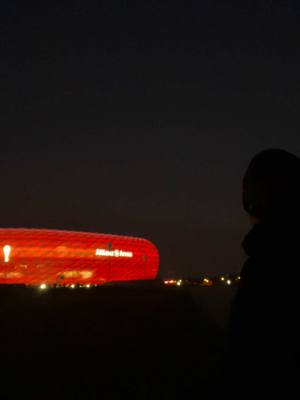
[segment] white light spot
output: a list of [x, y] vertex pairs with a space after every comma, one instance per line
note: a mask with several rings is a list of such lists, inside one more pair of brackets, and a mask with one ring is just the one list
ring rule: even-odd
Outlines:
[[10, 257], [11, 251], [12, 249], [10, 245], [5, 245], [3, 248], [4, 258], [4, 262], [8, 263], [10, 261]]
[[47, 289], [47, 285], [44, 283], [40, 285], [40, 289], [43, 290]]

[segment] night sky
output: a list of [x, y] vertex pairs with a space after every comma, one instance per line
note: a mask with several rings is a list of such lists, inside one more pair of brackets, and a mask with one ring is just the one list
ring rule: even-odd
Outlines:
[[161, 275], [199, 275], [206, 273], [238, 272], [244, 257], [239, 244], [250, 226], [241, 206], [241, 178], [252, 156], [260, 150], [271, 147], [280, 147], [300, 155], [300, 75], [300, 9], [299, 2], [253, 1], [111, 1], [4, 1], [0, 5], [0, 98], [1, 128], [0, 157], [0, 227], [32, 227], [66, 229], [141, 236], [153, 240], [161, 253]]

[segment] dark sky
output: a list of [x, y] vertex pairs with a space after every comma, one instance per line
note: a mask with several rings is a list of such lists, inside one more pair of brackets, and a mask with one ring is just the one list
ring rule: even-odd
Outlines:
[[0, 227], [38, 227], [83, 230], [142, 236], [151, 239], [161, 251], [161, 274], [198, 275], [207, 273], [239, 271], [243, 257], [239, 244], [249, 225], [241, 206], [241, 180], [247, 164], [256, 152], [269, 147], [280, 147], [300, 155], [299, 115], [300, 95], [299, 63], [300, 9], [299, 2], [253, 1], [110, 1], [3, 1], [0, 6], [0, 109], [1, 117], [0, 168]]

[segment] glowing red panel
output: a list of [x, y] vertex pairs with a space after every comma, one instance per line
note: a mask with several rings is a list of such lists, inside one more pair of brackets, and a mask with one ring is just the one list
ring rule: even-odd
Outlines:
[[156, 278], [159, 265], [159, 255], [155, 246], [147, 240], [139, 238], [102, 234], [66, 231], [34, 229], [12, 229], [0, 229], [0, 284], [6, 283], [36, 285], [43, 283], [50, 284], [98, 284], [115, 281], [144, 280], [151, 280]]

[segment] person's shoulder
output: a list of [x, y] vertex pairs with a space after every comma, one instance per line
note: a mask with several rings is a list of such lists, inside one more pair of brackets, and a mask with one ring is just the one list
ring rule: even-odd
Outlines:
[[265, 279], [266, 260], [265, 257], [247, 257], [249, 258], [245, 261], [241, 271], [241, 282], [245, 282], [246, 281], [254, 283], [257, 282], [257, 278], [260, 277], [261, 279]]

